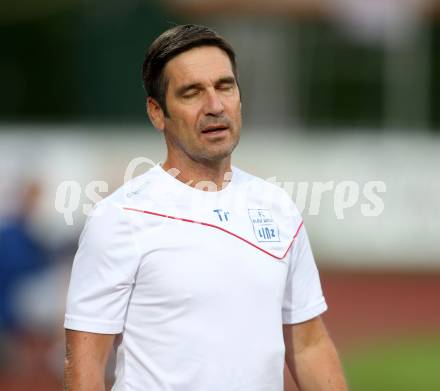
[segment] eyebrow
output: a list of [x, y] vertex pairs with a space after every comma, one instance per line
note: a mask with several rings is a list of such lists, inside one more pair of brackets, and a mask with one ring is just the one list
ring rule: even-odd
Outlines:
[[[187, 84], [182, 86], [177, 89], [176, 94], [177, 96], [181, 96], [185, 94], [188, 91], [192, 89], [200, 89], [204, 88], [202, 83], [195, 82], [197, 83], [193, 83]], [[233, 84], [237, 81], [235, 81], [235, 77], [231, 76], [227, 76], [223, 77], [220, 77], [215, 83], [215, 87], [218, 87], [219, 85], [226, 84]]]

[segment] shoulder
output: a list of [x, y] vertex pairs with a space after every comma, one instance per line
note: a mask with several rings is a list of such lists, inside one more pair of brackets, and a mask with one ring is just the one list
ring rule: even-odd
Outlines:
[[97, 205], [102, 204], [102, 206], [110, 205], [117, 206], [123, 206], [128, 204], [132, 204], [138, 200], [147, 198], [153, 194], [153, 188], [158, 185], [159, 180], [156, 166], [149, 169], [149, 170], [142, 174], [129, 180], [123, 184], [112, 193], [97, 203]]
[[110, 194], [99, 201], [94, 205], [86, 220], [84, 231], [87, 231], [95, 237], [102, 238], [109, 235], [127, 233], [133, 221], [124, 209], [128, 207], [136, 207], [140, 200], [144, 201], [155, 192], [151, 190], [155, 182], [155, 178], [154, 167], [143, 174], [126, 182]]

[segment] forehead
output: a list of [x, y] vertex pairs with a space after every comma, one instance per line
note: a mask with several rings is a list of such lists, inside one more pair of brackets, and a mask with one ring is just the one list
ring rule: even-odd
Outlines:
[[191, 49], [176, 56], [167, 63], [164, 71], [170, 87], [175, 87], [181, 84], [196, 82], [204, 82], [215, 81], [217, 78], [227, 76], [234, 76], [231, 63], [227, 54], [220, 48], [213, 46], [203, 46]]

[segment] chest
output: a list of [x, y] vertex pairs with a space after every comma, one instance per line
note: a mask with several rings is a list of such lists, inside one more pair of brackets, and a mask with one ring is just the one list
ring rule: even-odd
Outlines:
[[272, 254], [278, 254], [284, 243], [280, 243], [279, 233], [275, 240], [257, 241], [258, 230], [265, 229], [262, 239], [270, 238], [271, 232], [267, 229], [276, 229], [273, 223], [261, 220], [254, 224], [249, 216], [237, 216], [214, 213], [204, 221], [193, 219], [177, 219], [153, 215], [145, 216], [136, 233], [140, 259], [140, 265], [136, 281], [137, 294], [145, 304], [163, 303], [180, 305], [186, 303], [217, 305], [227, 302], [264, 302], [281, 303], [285, 285], [288, 267], [288, 257], [279, 259]]

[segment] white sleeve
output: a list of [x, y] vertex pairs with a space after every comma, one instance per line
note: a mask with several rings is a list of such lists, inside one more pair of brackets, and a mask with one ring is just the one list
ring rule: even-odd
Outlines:
[[303, 225], [299, 231], [290, 251], [289, 267], [284, 296], [282, 311], [282, 316], [283, 324], [293, 324], [303, 322], [321, 314], [328, 309], [322, 291], [319, 275], [310, 245], [307, 233]]
[[132, 226], [128, 217], [120, 207], [105, 200], [97, 204], [87, 221], [79, 239], [79, 246], [74, 259], [67, 299], [64, 327], [68, 329], [107, 334], [116, 334], [122, 332], [129, 299], [138, 267], [139, 259], [132, 232]]

